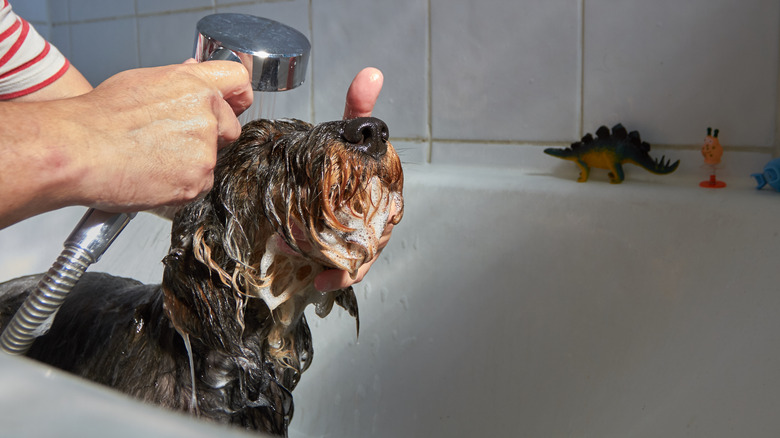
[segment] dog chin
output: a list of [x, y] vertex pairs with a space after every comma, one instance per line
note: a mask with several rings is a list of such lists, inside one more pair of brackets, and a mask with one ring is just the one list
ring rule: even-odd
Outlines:
[[326, 266], [346, 271], [355, 279], [361, 266], [375, 258], [379, 251], [380, 240], [389, 222], [395, 218], [390, 217], [393, 211], [403, 211], [403, 199], [400, 193], [387, 190], [377, 177], [373, 177], [367, 186], [371, 194], [368, 210], [357, 213], [347, 206], [343, 206], [335, 212], [336, 218], [345, 228], [341, 230], [330, 228], [325, 228], [317, 232], [314, 239], [318, 244], [306, 255]]

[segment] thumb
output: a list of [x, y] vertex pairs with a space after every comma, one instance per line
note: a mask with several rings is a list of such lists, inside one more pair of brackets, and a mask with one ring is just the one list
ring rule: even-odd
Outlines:
[[360, 71], [353, 80], [348, 90], [347, 95], [344, 114], [344, 118], [347, 119], [358, 117], [367, 117], [371, 115], [375, 104], [383, 85], [383, 75], [381, 71], [371, 66]]
[[233, 110], [235, 114], [239, 114], [251, 105], [253, 98], [253, 91], [251, 87], [249, 75], [247, 71], [242, 64], [232, 61], [209, 61], [198, 63], [192, 62], [189, 60], [184, 63], [191, 71], [195, 75], [209, 83], [219, 90], [223, 98], [230, 106]]

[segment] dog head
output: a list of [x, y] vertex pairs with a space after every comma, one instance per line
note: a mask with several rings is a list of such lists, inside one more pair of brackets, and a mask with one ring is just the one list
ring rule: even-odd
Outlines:
[[403, 213], [403, 173], [399, 158], [389, 141], [386, 124], [377, 118], [360, 118], [312, 125], [298, 120], [258, 120], [245, 125], [240, 138], [221, 152], [215, 171], [214, 186], [206, 197], [185, 207], [174, 218], [171, 250], [165, 261], [166, 268], [163, 283], [167, 313], [179, 330], [229, 350], [241, 345], [247, 305], [258, 297], [265, 305], [253, 311], [270, 315], [275, 327], [268, 334], [269, 346], [284, 352], [286, 329], [299, 318], [305, 305], [316, 304], [319, 316], [327, 314], [333, 303], [354, 302], [339, 299], [339, 293], [318, 293], [312, 286], [313, 278], [324, 268], [338, 268], [356, 274], [359, 267], [377, 254], [380, 237], [388, 223], [399, 223]]

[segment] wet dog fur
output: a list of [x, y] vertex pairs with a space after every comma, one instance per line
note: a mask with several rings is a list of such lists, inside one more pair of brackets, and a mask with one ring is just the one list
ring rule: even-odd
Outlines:
[[[205, 197], [184, 207], [173, 220], [170, 251], [163, 261], [165, 267], [162, 285], [149, 285], [100, 273], [86, 273], [71, 292], [47, 333], [36, 340], [28, 356], [147, 401], [176, 410], [189, 411], [200, 417], [284, 436], [294, 411], [291, 392], [313, 359], [311, 335], [302, 309], [313, 303], [319, 316], [327, 315], [335, 302], [357, 318], [357, 302], [352, 288], [320, 294], [312, 285], [314, 277], [325, 268], [340, 268], [355, 274], [359, 266], [377, 255], [379, 238], [387, 222], [397, 223], [403, 215], [401, 162], [387, 138], [387, 128], [379, 119], [365, 118], [311, 125], [298, 120], [258, 120], [245, 125], [240, 138], [219, 155], [213, 189]], [[0, 328], [4, 328], [30, 291], [36, 287], [40, 274], [0, 284]], [[398, 214], [390, 218], [387, 213], [394, 202]]]

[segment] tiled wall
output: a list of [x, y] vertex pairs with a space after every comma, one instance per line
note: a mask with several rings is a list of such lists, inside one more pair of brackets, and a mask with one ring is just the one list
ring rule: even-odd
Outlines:
[[539, 145], [567, 144], [603, 124], [623, 123], [630, 130], [636, 129], [656, 148], [699, 150], [707, 126], [720, 128], [722, 143], [732, 151], [770, 152], [778, 148], [778, 85], [780, 46], [780, 2], [776, 0], [623, 0], [353, 0], [290, 0], [260, 1], [189, 0], [11, 0], [20, 15], [28, 15], [94, 84], [123, 69], [179, 62], [191, 55], [196, 20], [207, 14], [226, 11], [250, 13], [282, 21], [308, 35], [314, 48], [305, 86], [277, 95], [273, 114], [322, 121], [341, 117], [345, 91], [353, 75], [364, 66], [377, 66], [385, 73], [385, 88], [374, 113], [389, 123], [391, 135], [407, 162], [453, 163], [519, 167], [542, 162]]

